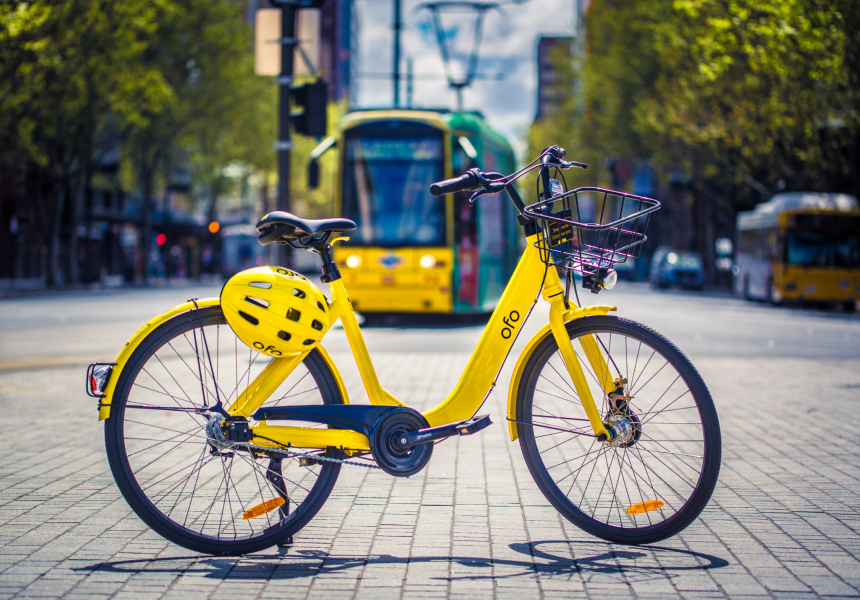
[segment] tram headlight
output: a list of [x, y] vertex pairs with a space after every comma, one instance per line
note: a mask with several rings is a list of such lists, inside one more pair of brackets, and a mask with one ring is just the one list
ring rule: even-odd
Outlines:
[[419, 263], [422, 267], [428, 269], [433, 268], [436, 264], [436, 258], [431, 254], [427, 254], [422, 256]]
[[354, 254], [347, 257], [346, 262], [346, 266], [353, 269], [360, 267], [362, 261], [360, 256]]

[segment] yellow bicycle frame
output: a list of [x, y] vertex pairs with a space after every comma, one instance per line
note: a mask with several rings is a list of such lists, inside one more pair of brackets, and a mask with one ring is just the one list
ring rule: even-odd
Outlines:
[[[431, 427], [467, 420], [474, 416], [496, 385], [499, 374], [517, 336], [540, 294], [550, 303], [550, 323], [539, 331], [527, 345], [515, 368], [508, 403], [511, 439], [516, 439], [516, 391], [528, 358], [542, 340], [552, 333], [595, 434], [599, 436], [607, 433], [564, 323], [590, 315], [604, 314], [615, 307], [597, 306], [585, 308], [565, 308], [563, 287], [555, 268], [547, 268], [535, 244], [540, 233], [528, 238], [525, 250], [464, 371], [454, 389], [439, 405], [423, 414]], [[339, 448], [355, 451], [369, 451], [369, 442], [363, 434], [351, 430], [271, 425], [264, 421], [252, 428], [254, 444], [267, 447]], [[380, 385], [342, 279], [329, 283], [332, 299], [330, 307], [331, 324], [340, 319], [370, 401], [374, 405], [404, 405]], [[260, 407], [307, 355], [273, 359], [227, 409], [231, 415], [249, 417]], [[120, 372], [133, 351], [149, 331], [172, 316], [195, 307], [187, 302], [145, 325], [124, 348], [101, 402], [100, 419], [109, 417], [111, 395]], [[607, 395], [618, 387], [593, 336], [586, 336], [582, 342], [583, 350], [594, 372], [602, 379], [601, 384]], [[317, 346], [334, 374], [345, 402], [349, 400], [338, 371], [325, 350]], [[217, 298], [196, 302], [200, 307], [217, 305]]]
[[[596, 436], [607, 433], [566, 330], [564, 322], [594, 314], [604, 314], [615, 307], [597, 306], [584, 309], [565, 309], [563, 289], [556, 270], [546, 267], [535, 244], [535, 236], [527, 239], [527, 246], [463, 373], [454, 389], [439, 405], [423, 414], [431, 427], [466, 420], [474, 416], [496, 385], [498, 376], [518, 333], [541, 292], [551, 305], [549, 330], [555, 338]], [[340, 319], [370, 401], [376, 405], [399, 405], [403, 404], [383, 388], [379, 381], [342, 280], [335, 280], [330, 285], [332, 300], [330, 311], [332, 322]], [[333, 447], [364, 451], [370, 449], [365, 435], [347, 430], [276, 426], [263, 423], [253, 429], [256, 436], [253, 443], [272, 446], [271, 439], [282, 445], [322, 448]], [[230, 409], [231, 414], [248, 417], [259, 408], [268, 396], [285, 378], [302, 357], [273, 360]], [[611, 393], [616, 387], [607, 365], [593, 337], [589, 335], [583, 343], [585, 353], [595, 373], [602, 373], [605, 393]], [[516, 421], [516, 407], [509, 404], [508, 420]], [[535, 336], [536, 342], [546, 336], [546, 328]], [[537, 343], [531, 343], [528, 348], [533, 350]]]

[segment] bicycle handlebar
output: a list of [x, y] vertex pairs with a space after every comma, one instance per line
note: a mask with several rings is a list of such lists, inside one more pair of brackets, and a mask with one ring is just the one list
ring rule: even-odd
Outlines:
[[437, 196], [464, 191], [475, 192], [469, 200], [473, 203], [480, 195], [496, 193], [506, 189], [518, 210], [522, 213], [525, 207], [515, 188], [512, 184], [517, 179], [535, 168], [541, 168], [541, 178], [544, 179], [545, 189], [549, 184], [549, 167], [567, 169], [572, 167], [587, 168], [586, 164], [573, 161], [564, 161], [565, 150], [557, 146], [551, 146], [543, 150], [540, 156], [518, 172], [506, 176], [500, 173], [481, 172], [478, 168], [472, 168], [461, 176], [431, 184], [430, 191], [432, 195]]
[[437, 196], [464, 191], [475, 191], [479, 185], [479, 180], [475, 168], [458, 177], [434, 183], [430, 187], [430, 191], [432, 195]]

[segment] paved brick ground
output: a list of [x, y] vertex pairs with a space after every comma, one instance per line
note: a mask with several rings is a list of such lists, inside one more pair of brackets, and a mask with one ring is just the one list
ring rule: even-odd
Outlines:
[[[0, 451], [0, 598], [216, 599], [295, 598], [574, 598], [579, 597], [694, 598], [751, 597], [806, 598], [860, 596], [860, 458], [856, 442], [860, 437], [860, 361], [694, 358], [716, 399], [724, 437], [724, 463], [715, 497], [700, 519], [679, 536], [652, 547], [625, 547], [599, 542], [558, 517], [531, 481], [519, 449], [507, 439], [504, 424], [505, 389], [500, 387], [488, 403], [496, 425], [480, 434], [439, 444], [427, 470], [409, 479], [394, 479], [377, 471], [345, 467], [330, 500], [285, 555], [273, 550], [239, 558], [215, 558], [187, 552], [154, 535], [132, 514], [111, 479], [92, 402], [81, 394], [83, 373], [79, 366], [0, 372], [0, 408], [16, 418], [6, 421]], [[374, 355], [384, 385], [420, 409], [444, 396], [458, 376], [463, 355]], [[353, 370], [345, 378], [357, 384]]]

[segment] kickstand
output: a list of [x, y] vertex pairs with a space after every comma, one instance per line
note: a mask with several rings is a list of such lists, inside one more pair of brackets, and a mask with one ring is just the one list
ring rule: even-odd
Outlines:
[[[281, 498], [284, 498], [284, 504], [278, 508], [282, 520], [285, 520], [289, 514], [290, 501], [285, 488], [281, 467], [282, 459], [271, 455], [265, 477], [273, 486]], [[283, 549], [285, 553], [293, 543], [293, 536], [291, 535], [277, 543], [278, 548]]]

